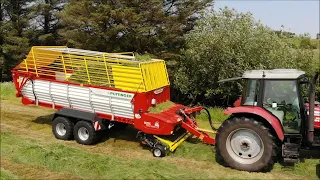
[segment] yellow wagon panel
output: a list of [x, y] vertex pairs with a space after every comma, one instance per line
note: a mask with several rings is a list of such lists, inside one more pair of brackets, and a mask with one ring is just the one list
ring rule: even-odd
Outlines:
[[101, 86], [111, 87], [129, 91], [140, 92], [145, 92], [150, 91], [169, 85], [169, 81], [164, 60], [154, 59], [143, 62], [136, 60], [133, 53], [123, 52], [125, 53], [108, 53], [70, 48], [63, 46], [33, 46], [25, 60], [15, 67], [15, 69], [24, 72], [28, 72], [38, 77], [54, 77], [58, 80]]

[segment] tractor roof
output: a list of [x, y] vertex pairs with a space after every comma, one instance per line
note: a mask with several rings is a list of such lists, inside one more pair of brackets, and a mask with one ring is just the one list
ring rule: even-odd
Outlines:
[[306, 72], [295, 69], [275, 69], [271, 70], [253, 70], [245, 71], [243, 75], [241, 77], [237, 77], [225, 79], [218, 81], [219, 83], [222, 82], [232, 81], [242, 79], [263, 79], [261, 78], [270, 79], [297, 79], [305, 74], [305, 73]]
[[242, 78], [247, 79], [260, 79], [264, 78], [269, 79], [296, 79], [305, 74], [305, 73], [306, 72], [295, 69], [275, 69], [271, 70], [255, 70], [245, 71], [242, 77]]

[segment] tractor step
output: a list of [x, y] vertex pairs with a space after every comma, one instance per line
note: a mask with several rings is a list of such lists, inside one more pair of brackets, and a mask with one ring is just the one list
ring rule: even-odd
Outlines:
[[284, 143], [283, 147], [282, 148], [282, 155], [284, 163], [289, 164], [293, 164], [299, 162], [299, 158], [300, 144], [290, 143]]
[[299, 161], [300, 150], [302, 138], [301, 134], [286, 134], [285, 136], [285, 140], [283, 145], [282, 146], [282, 157], [285, 159], [283, 160], [292, 161]]
[[297, 163], [299, 162], [299, 158], [284, 158], [283, 161], [284, 159], [284, 163], [288, 163], [292, 164]]
[[314, 141], [312, 145], [312, 146], [316, 147], [320, 147], [320, 137], [316, 136], [314, 137]]
[[289, 158], [297, 159], [299, 156], [300, 144], [290, 143], [284, 143], [283, 147], [282, 148], [282, 155], [284, 158], [288, 158], [291, 159]]

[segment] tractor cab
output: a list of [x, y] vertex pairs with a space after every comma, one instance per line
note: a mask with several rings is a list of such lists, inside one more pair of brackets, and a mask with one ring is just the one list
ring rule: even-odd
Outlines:
[[248, 71], [244, 73], [242, 78], [245, 80], [245, 84], [242, 96], [241, 106], [255, 106], [260, 107], [264, 109], [275, 117], [279, 120], [282, 126], [285, 133], [300, 133], [302, 121], [304, 119], [306, 119], [306, 112], [304, 106], [303, 98], [301, 93], [303, 88], [302, 82], [304, 82], [305, 74], [303, 71], [295, 70], [290, 70], [276, 69], [274, 70], [258, 70]]
[[[240, 77], [222, 80], [220, 82], [236, 80], [240, 79], [244, 80], [242, 96], [236, 102], [234, 107], [230, 107], [225, 110], [225, 114], [230, 114], [229, 118], [222, 123], [217, 132], [216, 139], [216, 152], [224, 161], [227, 165], [236, 169], [248, 171], [260, 171], [270, 169], [280, 155], [285, 162], [295, 163], [299, 161], [299, 152], [301, 148], [319, 145], [319, 134], [317, 134], [320, 129], [317, 121], [320, 119], [317, 106], [315, 106], [315, 85], [318, 78], [318, 73], [314, 76], [310, 82], [305, 80], [308, 78], [303, 71], [292, 69], [275, 69], [271, 70], [255, 70], [247, 71]], [[309, 94], [308, 103], [305, 102], [305, 94]]]

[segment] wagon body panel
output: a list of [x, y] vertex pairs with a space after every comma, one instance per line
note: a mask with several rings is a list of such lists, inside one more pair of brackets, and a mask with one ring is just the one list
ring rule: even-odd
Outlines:
[[63, 107], [69, 107], [74, 109], [86, 111], [91, 112], [95, 112], [113, 116], [116, 116], [133, 119], [134, 115], [133, 112], [134, 106], [131, 102], [134, 95], [133, 93], [122, 92], [103, 89], [96, 88], [92, 87], [86, 87], [63, 83], [49, 81], [36, 79], [34, 80], [28, 80], [21, 90], [23, 97], [29, 99], [33, 101], [37, 101], [48, 104], [51, 104], [53, 108], [57, 105]]

